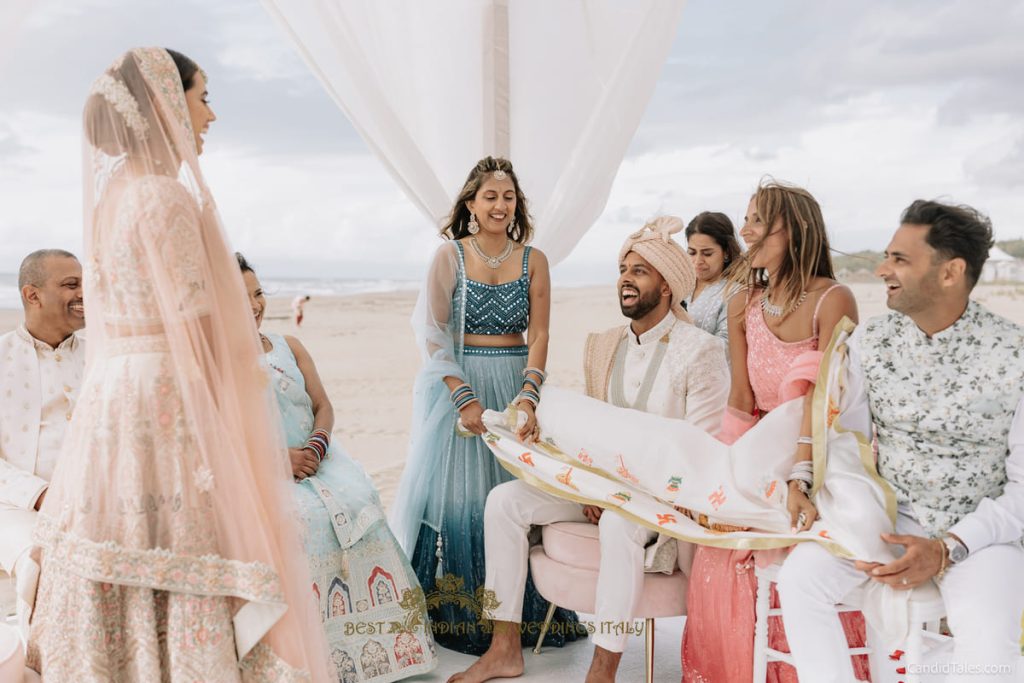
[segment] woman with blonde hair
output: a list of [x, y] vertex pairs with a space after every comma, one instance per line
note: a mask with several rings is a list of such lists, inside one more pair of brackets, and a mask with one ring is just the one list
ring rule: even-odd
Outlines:
[[[857, 306], [851, 291], [835, 281], [827, 233], [819, 204], [807, 190], [769, 179], [761, 184], [749, 202], [740, 234], [749, 249], [731, 276], [731, 281], [744, 289], [729, 301], [729, 345], [732, 380], [728, 406], [718, 438], [731, 444], [775, 407], [804, 394], [805, 400], [800, 436], [794, 445], [795, 461], [790, 477], [787, 504], [795, 530], [809, 530], [817, 514], [808, 496], [811, 482], [811, 398], [822, 349], [832, 336], [834, 327], [845, 317], [857, 321]], [[757, 558], [754, 551], [699, 546], [695, 552], [688, 598], [688, 615], [682, 650], [683, 681], [749, 681], [752, 675], [756, 580], [753, 563], [769, 564], [778, 557], [770, 551]], [[863, 617], [843, 614], [848, 636], [864, 644]], [[768, 672], [771, 681], [796, 681], [794, 669], [778, 664]], [[785, 636], [770, 629], [771, 646], [786, 651]], [[867, 661], [858, 661], [858, 676], [867, 679]]]
[[[437, 643], [468, 654], [480, 655], [489, 647], [490, 635], [483, 627], [482, 616], [488, 597], [481, 592], [485, 577], [483, 517], [487, 495], [494, 486], [512, 479], [490, 452], [481, 437], [486, 431], [481, 418], [485, 409], [503, 410], [512, 402], [527, 414], [518, 437], [533, 439], [537, 428], [534, 413], [546, 374], [550, 308], [550, 276], [545, 255], [527, 244], [532, 236], [532, 224], [525, 198], [510, 161], [486, 156], [472, 168], [440, 232], [445, 241], [436, 252], [412, 319], [424, 362], [415, 384], [410, 453], [389, 519], [427, 594]], [[522, 620], [539, 626], [543, 622], [547, 606], [529, 581]], [[544, 643], [559, 645], [575, 624], [575, 614], [559, 612], [557, 632]], [[523, 645], [536, 641], [538, 628], [523, 629]]]

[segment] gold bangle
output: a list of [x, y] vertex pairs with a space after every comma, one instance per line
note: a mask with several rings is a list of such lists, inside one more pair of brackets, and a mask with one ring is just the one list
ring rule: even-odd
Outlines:
[[948, 560], [948, 548], [941, 538], [935, 540], [940, 543], [941, 547], [940, 566], [939, 570], [934, 578], [937, 582], [942, 579], [947, 568]]

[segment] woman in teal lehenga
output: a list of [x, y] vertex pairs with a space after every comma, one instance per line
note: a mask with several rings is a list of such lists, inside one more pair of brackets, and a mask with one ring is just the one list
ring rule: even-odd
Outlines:
[[[274, 334], [261, 335], [267, 373], [281, 415], [296, 483], [293, 488], [297, 510], [302, 520], [303, 539], [316, 597], [339, 683], [395, 681], [432, 670], [437, 662], [434, 644], [427, 624], [422, 591], [410, 564], [387, 525], [377, 491], [363, 469], [334, 444], [325, 445], [318, 437], [328, 441], [333, 427], [333, 410], [308, 352], [297, 339]], [[266, 304], [258, 278], [242, 255], [237, 255], [258, 327]], [[326, 451], [322, 461], [316, 456], [319, 449]]]
[[[445, 648], [480, 656], [490, 645], [489, 623], [482, 619], [489, 597], [482, 591], [486, 575], [483, 520], [487, 495], [494, 486], [512, 479], [477, 435], [484, 431], [480, 417], [483, 409], [502, 410], [514, 401], [531, 416], [521, 436], [528, 437], [535, 424], [530, 403], [519, 393], [530, 388], [522, 373], [528, 366], [543, 371], [546, 363], [550, 298], [549, 272], [545, 255], [527, 245], [532, 232], [526, 201], [509, 161], [486, 157], [470, 172], [442, 232], [446, 241], [436, 253], [414, 313], [413, 324], [424, 359], [414, 390], [410, 453], [389, 518], [428, 596], [428, 608], [436, 641]], [[522, 617], [522, 646], [535, 645], [548, 605], [528, 577]], [[582, 633], [575, 614], [558, 608], [544, 644], [558, 647]], [[471, 435], [458, 436], [455, 424], [460, 418]]]

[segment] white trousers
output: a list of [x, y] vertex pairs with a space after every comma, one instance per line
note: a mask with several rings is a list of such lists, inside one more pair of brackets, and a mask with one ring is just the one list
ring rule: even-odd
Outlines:
[[[971, 553], [963, 562], [950, 566], [938, 585], [945, 604], [948, 625], [954, 636], [954, 654], [948, 670], [950, 674], [930, 678], [922, 674], [923, 680], [970, 681], [989, 683], [1024, 681], [1024, 667], [1021, 663], [1020, 641], [1024, 608], [1024, 550], [1018, 545], [1001, 544], [987, 547]], [[855, 680], [846, 640], [834, 605], [867, 580], [866, 575], [855, 568], [853, 562], [836, 557], [817, 544], [804, 542], [793, 549], [779, 573], [778, 586], [786, 633], [800, 679], [824, 683], [838, 682], [847, 683]], [[897, 517], [896, 534], [927, 536], [914, 519], [902, 514]], [[901, 646], [897, 643], [881, 643], [889, 653]]]
[[[531, 526], [563, 522], [587, 522], [580, 504], [547, 494], [517, 479], [495, 487], [488, 495], [485, 511], [486, 588], [493, 591], [500, 605], [486, 615], [493, 620], [521, 622], [529, 555], [528, 534]], [[644, 575], [644, 548], [658, 534], [607, 510], [601, 517], [599, 525], [600, 559], [595, 608], [598, 623], [624, 624], [631, 622], [642, 591]], [[592, 637], [594, 644], [612, 652], [623, 652], [629, 636], [625, 633], [602, 633], [599, 627]]]
[[16, 564], [32, 546], [32, 534], [38, 512], [16, 509], [5, 509], [0, 511], [0, 569], [14, 575]]

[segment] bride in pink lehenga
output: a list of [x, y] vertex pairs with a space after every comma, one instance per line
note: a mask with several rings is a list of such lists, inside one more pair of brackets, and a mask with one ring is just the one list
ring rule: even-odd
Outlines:
[[[731, 298], [729, 314], [729, 339], [732, 381], [729, 403], [718, 439], [731, 444], [752, 427], [762, 415], [803, 394], [808, 398], [820, 364], [822, 340], [827, 344], [837, 323], [845, 317], [857, 321], [856, 304], [850, 291], [835, 282], [825, 227], [818, 202], [805, 190], [771, 181], [762, 184], [750, 201], [741, 235], [749, 248], [745, 258], [748, 267], [737, 272], [736, 279], [749, 288], [746, 297], [742, 292]], [[752, 680], [756, 579], [753, 566], [782, 559], [779, 551], [734, 550], [701, 545], [696, 548], [689, 582], [687, 619], [682, 647], [683, 683], [730, 683]], [[789, 499], [795, 528], [809, 529], [817, 514], [812, 503], [791, 481]], [[841, 619], [851, 646], [864, 646], [864, 617], [859, 613], [843, 613]], [[774, 664], [768, 668], [769, 683], [796, 682], [796, 672], [790, 665]], [[775, 618], [769, 620], [769, 645], [776, 650], [789, 651], [784, 632]], [[856, 656], [855, 669], [859, 680], [870, 680], [866, 656]], [[795, 443], [796, 460], [811, 461], [811, 445]], [[801, 435], [811, 435], [810, 401], [806, 401]], [[772, 606], [778, 605], [773, 589]]]
[[30, 661], [49, 681], [329, 681], [327, 652], [291, 507], [290, 476], [282, 434], [272, 411], [244, 286], [197, 161], [206, 129], [215, 118], [206, 101], [206, 76], [189, 58], [159, 47], [129, 50], [95, 81], [85, 106], [85, 298], [89, 321], [86, 377], [61, 458], [42, 509], [36, 533], [41, 571], [30, 629]]

